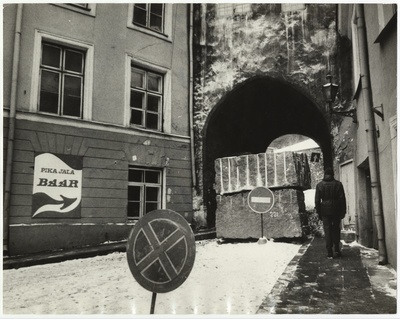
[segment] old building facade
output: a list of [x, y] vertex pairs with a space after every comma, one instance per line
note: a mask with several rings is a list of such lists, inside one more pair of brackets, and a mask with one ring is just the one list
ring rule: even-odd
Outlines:
[[4, 182], [5, 196], [3, 237], [6, 251], [11, 255], [26, 254], [57, 249], [65, 249], [125, 239], [137, 219], [152, 209], [171, 209], [181, 214], [192, 223], [192, 191], [189, 109], [189, 59], [188, 4], [84, 4], [8, 4], [3, 11], [4, 119]]
[[[181, 214], [197, 229], [215, 227], [217, 203], [215, 161], [222, 158], [264, 153], [275, 140], [289, 134], [303, 135], [319, 144], [324, 166], [334, 166], [337, 177], [345, 183], [351, 220], [346, 220], [347, 225], [354, 225], [361, 244], [379, 249], [383, 262], [396, 263], [397, 89], [396, 75], [397, 59], [397, 8], [392, 5], [234, 3], [192, 4], [127, 4], [11, 4], [4, 9], [3, 45], [4, 175], [5, 202], [3, 239], [10, 254], [23, 254], [46, 250], [70, 248], [124, 239], [138, 218], [153, 208], [169, 208]], [[332, 113], [321, 91], [329, 73], [340, 88], [332, 106], [337, 111], [353, 110], [358, 120]], [[365, 42], [357, 29], [357, 20], [366, 24]]]
[[[338, 130], [337, 148], [341, 150], [338, 159], [341, 169], [352, 178], [347, 185], [355, 196], [354, 205], [357, 213], [356, 228], [358, 239], [361, 244], [379, 249], [380, 259], [383, 263], [388, 262], [396, 267], [397, 250], [397, 144], [397, 4], [360, 4], [356, 5], [338, 5], [338, 32], [342, 43], [349, 43], [341, 54], [352, 60], [351, 67], [341, 71], [352, 75], [340, 84], [352, 88], [353, 106], [357, 111], [357, 125], [353, 125], [350, 121], [342, 123]], [[350, 144], [353, 150], [350, 154], [347, 149]]]

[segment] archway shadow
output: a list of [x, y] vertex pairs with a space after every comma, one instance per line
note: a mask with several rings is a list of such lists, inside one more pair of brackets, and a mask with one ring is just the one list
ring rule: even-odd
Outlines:
[[252, 153], [260, 153], [265, 152], [270, 143], [275, 139], [285, 134], [298, 134], [306, 136], [314, 140], [320, 147], [323, 153], [325, 167], [332, 164], [331, 139], [328, 124], [322, 112], [307, 94], [283, 81], [263, 76], [258, 76], [247, 80], [236, 87], [223, 98], [213, 109], [210, 113], [205, 124], [203, 140], [203, 191], [204, 201], [207, 211], [207, 221], [208, 227], [215, 227], [216, 195], [213, 185], [215, 181], [215, 174], [214, 161], [218, 158], [229, 156], [235, 156]]

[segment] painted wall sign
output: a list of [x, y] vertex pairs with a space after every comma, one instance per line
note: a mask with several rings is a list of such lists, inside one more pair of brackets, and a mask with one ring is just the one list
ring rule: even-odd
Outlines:
[[81, 201], [82, 193], [82, 174], [83, 158], [78, 156], [64, 155], [57, 155], [49, 153], [43, 153], [35, 156], [33, 190], [32, 217], [37, 218], [80, 218]]

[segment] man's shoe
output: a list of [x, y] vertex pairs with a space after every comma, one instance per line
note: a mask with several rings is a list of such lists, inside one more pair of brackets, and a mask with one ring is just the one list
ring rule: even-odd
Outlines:
[[329, 259], [333, 259], [333, 255], [332, 251], [328, 251], [328, 252], [327, 258]]

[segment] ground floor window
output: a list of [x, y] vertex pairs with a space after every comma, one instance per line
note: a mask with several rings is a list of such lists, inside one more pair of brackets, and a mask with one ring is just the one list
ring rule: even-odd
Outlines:
[[129, 170], [128, 193], [128, 210], [127, 214], [129, 219], [137, 219], [141, 217], [145, 214], [153, 210], [161, 208], [162, 173], [161, 169], [150, 169], [146, 168], [130, 167]]

